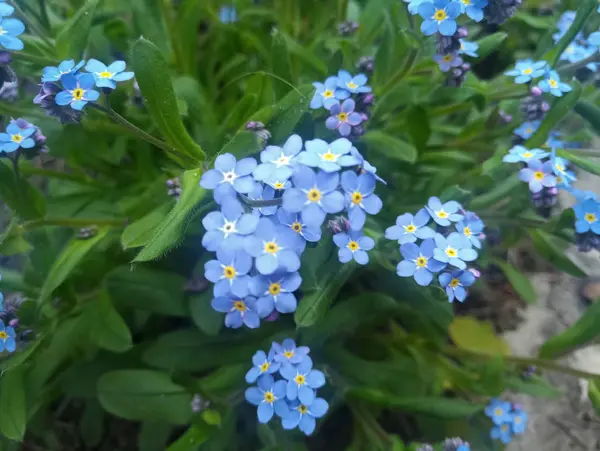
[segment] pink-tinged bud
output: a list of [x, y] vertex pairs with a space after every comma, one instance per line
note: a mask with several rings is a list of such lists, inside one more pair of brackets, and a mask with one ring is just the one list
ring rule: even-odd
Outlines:
[[364, 113], [359, 113], [361, 114], [361, 118], [362, 122], [368, 121], [369, 117], [366, 113], [362, 112]]
[[463, 27], [459, 27], [456, 34], [460, 38], [464, 38], [468, 36], [468, 31], [467, 29]]
[[477, 270], [474, 268], [469, 268], [468, 271], [472, 273], [475, 277], [475, 278], [479, 278], [481, 276], [481, 272]]
[[278, 311], [274, 310], [273, 312], [263, 319], [266, 321], [276, 321], [279, 317], [280, 315]]
[[536, 86], [531, 88], [530, 92], [532, 96], [538, 96], [542, 95], [543, 91], [538, 87]]
[[522, 410], [523, 406], [521, 404], [517, 403], [512, 403], [512, 406], [513, 410]]
[[18, 318], [14, 318], [9, 322], [9, 326], [14, 327], [12, 328], [16, 328], [18, 327], [20, 323]]
[[549, 111], [550, 107], [550, 106], [547, 102], [543, 102], [541, 105], [541, 109], [544, 113]]

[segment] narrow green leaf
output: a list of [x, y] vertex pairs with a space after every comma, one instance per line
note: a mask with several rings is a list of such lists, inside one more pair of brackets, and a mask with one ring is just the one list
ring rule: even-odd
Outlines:
[[529, 233], [532, 239], [534, 246], [541, 256], [557, 268], [575, 277], [585, 277], [586, 273], [566, 256], [564, 251], [566, 248], [567, 244], [541, 230], [529, 229]]
[[155, 233], [155, 229], [162, 223], [171, 208], [170, 202], [160, 205], [160, 206], [143, 217], [132, 223], [126, 227], [121, 236], [121, 242], [123, 249], [127, 249], [146, 245], [151, 240]]
[[102, 290], [94, 301], [87, 313], [90, 318], [90, 339], [101, 348], [116, 352], [124, 352], [128, 350], [132, 347], [132, 337], [127, 325], [121, 316], [114, 307], [106, 291]]
[[523, 183], [519, 178], [518, 173], [514, 173], [498, 183], [490, 190], [484, 194], [477, 196], [470, 202], [469, 207], [474, 210], [476, 210], [488, 207], [510, 195], [517, 187]]
[[406, 114], [406, 126], [416, 148], [420, 151], [424, 151], [425, 149], [431, 133], [429, 117], [426, 110], [418, 106], [416, 106], [409, 109]]
[[17, 183], [13, 169], [6, 164], [0, 162], [0, 198], [20, 217], [27, 220], [38, 219], [44, 216], [46, 209], [46, 202], [41, 192], [22, 177]]
[[323, 78], [327, 76], [327, 65], [320, 59], [311, 51], [303, 47], [290, 36], [282, 31], [280, 31], [280, 34], [284, 39], [286, 43], [289, 53], [295, 55], [307, 64], [311, 66]]
[[588, 380], [588, 396], [598, 416], [600, 413], [600, 381], [597, 379], [593, 380]]
[[411, 144], [380, 131], [370, 131], [361, 137], [361, 141], [365, 142], [373, 151], [397, 161], [405, 161], [413, 163], [417, 160], [417, 149]]
[[530, 280], [521, 272], [511, 264], [496, 259], [492, 263], [501, 268], [504, 273], [513, 287], [522, 299], [530, 304], [536, 303], [537, 297], [535, 290]]
[[[271, 59], [271, 71], [276, 75], [289, 83], [293, 83], [293, 79], [288, 49], [285, 39], [280, 35], [278, 31], [275, 31], [272, 36]], [[281, 98], [289, 91], [289, 87], [281, 81], [274, 79], [273, 84], [274, 90], [277, 100]]]
[[208, 440], [217, 429], [213, 426], [210, 425], [205, 422], [198, 421], [187, 429], [187, 431], [168, 447], [166, 451], [193, 451], [197, 450], [199, 446]]
[[8, 372], [4, 372], [0, 378], [0, 404], [2, 411], [0, 418], [0, 433], [11, 440], [17, 441], [21, 441], [25, 434], [27, 420], [26, 399], [26, 395], [24, 386], [25, 380], [25, 366], [19, 366]]
[[151, 116], [167, 142], [173, 149], [175, 153], [187, 155], [199, 162], [204, 161], [206, 156], [201, 147], [190, 137], [181, 120], [167, 63], [158, 48], [153, 43], [141, 37], [135, 43], [132, 50], [132, 65], [141, 91], [144, 97], [146, 106]]
[[189, 219], [196, 206], [205, 195], [205, 190], [200, 187], [199, 183], [201, 176], [201, 170], [197, 169], [184, 172], [182, 178], [182, 193], [179, 199], [171, 211], [162, 222], [157, 225], [152, 236], [144, 247], [134, 259], [135, 262], [139, 262], [152, 260], [160, 258], [169, 250], [183, 239]]
[[481, 39], [476, 41], [479, 46], [477, 53], [479, 59], [483, 59], [499, 48], [508, 35], [504, 32], [497, 32]]
[[590, 124], [597, 135], [600, 135], [600, 108], [592, 103], [584, 100], [581, 100], [575, 105], [574, 110], [581, 116]]
[[513, 391], [528, 395], [550, 399], [555, 399], [560, 398], [563, 394], [550, 383], [541, 377], [533, 375], [529, 378], [525, 379], [520, 376], [512, 376], [507, 378], [506, 383], [506, 388], [513, 390]]
[[105, 227], [99, 229], [97, 234], [91, 238], [83, 240], [75, 238], [71, 240], [60, 254], [56, 258], [51, 268], [41, 289], [38, 302], [42, 302], [51, 296], [52, 292], [64, 282], [71, 273], [95, 246], [103, 240], [107, 235], [110, 229]]
[[61, 30], [56, 39], [56, 48], [58, 56], [62, 59], [78, 59], [82, 57], [86, 48], [95, 13], [99, 0], [87, 0], [67, 22], [61, 26]]

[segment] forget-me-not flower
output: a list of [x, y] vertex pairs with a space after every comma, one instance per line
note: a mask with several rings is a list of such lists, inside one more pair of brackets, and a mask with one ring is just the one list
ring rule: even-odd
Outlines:
[[252, 358], [253, 367], [246, 373], [245, 379], [247, 383], [254, 383], [260, 377], [264, 375], [276, 373], [280, 368], [281, 364], [274, 361], [275, 350], [271, 349], [268, 355], [262, 350], [257, 351]]
[[408, 3], [408, 10], [410, 14], [414, 15], [418, 14], [418, 7], [424, 2], [429, 0], [402, 0], [406, 3]]
[[35, 127], [29, 127], [22, 130], [16, 123], [10, 123], [6, 129], [6, 133], [0, 133], [0, 150], [9, 153], [13, 152], [20, 148], [33, 148], [35, 145], [35, 141], [31, 137], [36, 131]]
[[0, 46], [5, 48], [6, 50], [17, 51], [23, 50], [24, 46], [23, 42], [17, 36], [21, 35], [25, 31], [25, 27], [22, 21], [14, 18], [9, 18], [0, 16]]
[[360, 74], [353, 76], [348, 72], [341, 69], [338, 73], [338, 77], [337, 84], [339, 88], [346, 90], [353, 94], [366, 93], [371, 92], [371, 87], [366, 85], [368, 79], [366, 75]]
[[126, 81], [132, 79], [135, 73], [131, 72], [125, 72], [126, 64], [124, 61], [116, 61], [108, 66], [101, 62], [95, 59], [90, 59], [84, 69], [93, 74], [97, 88], [104, 88], [115, 89], [118, 82]]
[[325, 385], [326, 380], [324, 375], [321, 371], [312, 369], [313, 365], [312, 361], [310, 357], [306, 357], [297, 365], [293, 365], [287, 362], [283, 363], [280, 369], [280, 374], [288, 381], [287, 386], [286, 395], [289, 400], [299, 399], [304, 404], [311, 404], [315, 398], [315, 390]]
[[362, 115], [354, 111], [355, 109], [355, 102], [351, 99], [345, 99], [341, 105], [338, 101], [329, 108], [331, 115], [326, 121], [326, 127], [331, 130], [337, 130], [341, 136], [349, 136], [353, 127], [359, 125], [363, 120]]
[[471, 248], [471, 243], [467, 240], [465, 236], [456, 232], [454, 232], [445, 237], [438, 233], [434, 238], [436, 246], [434, 250], [434, 257], [438, 262], [447, 263], [459, 269], [466, 269], [466, 262], [474, 261], [477, 257], [477, 252]]
[[285, 430], [290, 430], [298, 427], [304, 434], [309, 435], [313, 433], [316, 426], [316, 419], [322, 417], [326, 414], [329, 407], [328, 402], [321, 398], [314, 398], [311, 404], [307, 405], [302, 403], [298, 400], [294, 401], [288, 403], [288, 411], [282, 418], [282, 425]]
[[339, 247], [338, 254], [338, 258], [341, 263], [346, 263], [353, 260], [362, 265], [369, 263], [369, 257], [367, 252], [373, 249], [375, 244], [374, 240], [368, 236], [363, 236], [361, 231], [352, 231], [352, 230], [347, 233], [338, 233], [333, 236], [334, 243]]
[[257, 416], [260, 423], [268, 423], [276, 412], [280, 417], [288, 411], [285, 398], [286, 394], [286, 382], [282, 380], [276, 382], [272, 375], [268, 374], [258, 379], [258, 386], [248, 388], [245, 393], [246, 400], [252, 404], [258, 407], [257, 412]]
[[225, 249], [232, 250], [238, 250], [243, 248], [244, 238], [255, 231], [259, 222], [259, 217], [249, 213], [245, 213], [244, 209], [238, 200], [234, 198], [228, 198], [221, 207], [221, 211], [214, 211], [209, 213], [203, 218], [202, 222], [207, 232], [205, 234], [202, 240], [202, 244], [208, 251], [215, 252], [223, 245]]
[[266, 276], [260, 275], [254, 276], [250, 282], [250, 289], [253, 295], [257, 296], [257, 309], [259, 316], [263, 318], [268, 316], [275, 310], [283, 314], [295, 312], [297, 305], [297, 300], [294, 292], [301, 286], [302, 278], [298, 272], [285, 273], [283, 272], [279, 272]]
[[554, 151], [551, 158], [552, 164], [552, 169], [557, 178], [557, 182], [565, 186], [570, 186], [571, 182], [576, 181], [576, 175], [571, 171], [567, 170], [568, 164], [570, 163], [566, 159], [556, 156]]
[[261, 181], [277, 181], [282, 183], [286, 181], [291, 177], [295, 163], [295, 158], [301, 150], [303, 145], [301, 137], [297, 133], [288, 138], [283, 147], [273, 146], [269, 146], [261, 152], [260, 157], [261, 163], [253, 170], [252, 174], [255, 179]]
[[4, 322], [0, 319], [0, 352], [7, 351], [10, 353], [14, 352], [16, 349], [16, 334], [14, 328], [11, 326], [5, 326]]
[[73, 110], [82, 110], [85, 105], [91, 101], [96, 101], [99, 97], [99, 92], [92, 89], [94, 86], [94, 76], [91, 74], [81, 74], [75, 75], [71, 74], [67, 74], [61, 77], [62, 84], [65, 89], [57, 94], [55, 100], [57, 105], [64, 106], [69, 104]]
[[588, 46], [589, 45], [597, 47], [600, 47], [600, 31], [590, 33], [587, 39]]
[[425, 239], [419, 247], [414, 243], [405, 243], [400, 246], [400, 251], [404, 259], [397, 265], [397, 274], [401, 277], [414, 277], [414, 279], [420, 286], [428, 286], [431, 282], [433, 278], [433, 274], [442, 270], [448, 265], [433, 258], [435, 248], [436, 247], [434, 239]]
[[387, 185], [387, 182], [377, 175], [377, 168], [368, 162], [356, 148], [352, 147], [350, 151], [351, 156], [355, 157], [358, 162], [358, 165], [363, 172], [367, 172], [373, 175], [376, 179], [382, 183]]
[[559, 59], [563, 61], [568, 61], [572, 63], [578, 62], [584, 58], [586, 53], [586, 49], [582, 46], [575, 42], [571, 42], [567, 47], [563, 53], [561, 54]]
[[443, 55], [439, 54], [434, 55], [433, 59], [437, 63], [439, 67], [443, 72], [447, 72], [451, 69], [459, 66], [463, 64], [463, 59], [456, 53], [448, 53]]
[[257, 165], [255, 158], [246, 158], [236, 161], [236, 159], [231, 153], [226, 153], [218, 156], [215, 160], [214, 169], [209, 170], [203, 174], [199, 184], [206, 189], [214, 190], [214, 198], [217, 203], [221, 204], [225, 198], [236, 195], [236, 193], [246, 194], [252, 191], [254, 187], [254, 181], [251, 175]]
[[509, 402], [503, 401], [496, 399], [492, 399], [484, 411], [485, 415], [489, 417], [495, 425], [501, 425], [505, 423], [510, 423], [512, 419], [510, 414], [511, 410], [511, 405]]
[[541, 149], [536, 148], [534, 149], [528, 149], [521, 145], [517, 145], [510, 149], [508, 154], [503, 157], [503, 161], [509, 163], [526, 162], [536, 159], [541, 159], [547, 157], [549, 153]]
[[514, 409], [511, 415], [512, 417], [512, 432], [516, 434], [520, 434], [525, 432], [527, 424], [528, 417], [527, 413], [520, 409]]
[[515, 69], [505, 72], [505, 75], [515, 77], [515, 83], [519, 84], [523, 84], [528, 82], [545, 74], [547, 67], [547, 61], [539, 61], [535, 62], [531, 60], [523, 60], [516, 63]]
[[501, 441], [505, 444], [511, 443], [512, 439], [511, 423], [506, 423], [493, 427], [490, 431], [490, 438], [497, 439]]
[[288, 227], [307, 241], [312, 242], [317, 242], [321, 239], [322, 231], [320, 226], [309, 226], [303, 223], [300, 214], [296, 213], [290, 213], [281, 208], [277, 212], [277, 218], [281, 224]]
[[248, 274], [252, 268], [252, 258], [245, 251], [241, 250], [232, 251], [221, 248], [217, 249], [217, 260], [210, 260], [205, 265], [205, 278], [215, 284], [213, 290], [214, 296], [223, 296], [232, 293], [243, 298], [249, 294], [249, 289], [250, 277]]
[[434, 0], [423, 2], [418, 8], [418, 12], [424, 20], [421, 26], [421, 31], [427, 36], [431, 35], [437, 32], [445, 36], [453, 36], [457, 29], [456, 19], [461, 13], [461, 4], [453, 0]]
[[480, 22], [483, 18], [484, 14], [483, 10], [488, 4], [488, 0], [459, 0], [462, 8], [462, 12], [467, 14], [468, 17], [477, 22]]
[[540, 123], [539, 119], [534, 121], [527, 121], [522, 124], [517, 128], [513, 130], [513, 133], [520, 137], [524, 139], [528, 139], [538, 130]]
[[[264, 185], [259, 182], [255, 182], [253, 185], [253, 189], [248, 193], [248, 199], [255, 201], [272, 201], [275, 197], [275, 189], [268, 185]], [[252, 210], [254, 214], [268, 216], [275, 214], [278, 208], [277, 205], [272, 205], [270, 206], [265, 206], [254, 208]]]
[[322, 107], [328, 109], [336, 103], [341, 100], [347, 99], [350, 95], [349, 91], [345, 89], [340, 89], [338, 86], [338, 78], [334, 76], [326, 78], [325, 83], [314, 82], [313, 86], [317, 89], [309, 105], [311, 109], [318, 109]]
[[556, 186], [556, 178], [553, 173], [552, 164], [551, 160], [543, 163], [539, 160], [532, 160], [528, 162], [528, 167], [524, 168], [519, 171], [519, 179], [529, 184], [529, 188], [532, 193], [538, 193], [545, 187], [552, 187]]
[[467, 295], [467, 290], [464, 288], [471, 286], [476, 280], [475, 276], [469, 271], [458, 270], [460, 271], [447, 272], [443, 273], [439, 276], [439, 283], [445, 290], [449, 302], [453, 302], [456, 298], [460, 303], [464, 301]]
[[218, 13], [219, 21], [223, 24], [228, 24], [237, 22], [238, 18], [236, 6], [222, 6], [219, 10], [219, 15]]
[[272, 343], [272, 347], [275, 351], [275, 356], [274, 358], [276, 362], [283, 363], [288, 362], [292, 364], [298, 364], [305, 359], [310, 351], [309, 347], [303, 346], [297, 347], [295, 341], [292, 339], [285, 339], [281, 344], [274, 342]]
[[330, 144], [320, 139], [310, 140], [305, 143], [306, 150], [300, 153], [297, 158], [298, 162], [306, 166], [318, 168], [326, 172], [335, 172], [340, 171], [342, 167], [346, 167], [358, 165], [359, 161], [350, 152], [352, 148], [352, 144], [347, 138], [339, 138]]
[[409, 213], [406, 213], [397, 217], [396, 221], [396, 225], [387, 228], [385, 232], [385, 238], [392, 240], [397, 240], [399, 244], [410, 243], [414, 243], [418, 238], [422, 239], [433, 238], [435, 235], [435, 231], [429, 227], [426, 227], [432, 217], [424, 207], [423, 209], [419, 210], [415, 216]]
[[42, 82], [55, 82], [60, 81], [63, 76], [69, 74], [74, 74], [86, 63], [83, 60], [76, 64], [74, 60], [65, 60], [60, 63], [58, 67], [48, 66], [43, 69], [42, 76]]
[[576, 216], [575, 229], [577, 233], [585, 233], [591, 231], [596, 235], [600, 235], [600, 205], [596, 199], [592, 198], [588, 198], [580, 201], [573, 208]]
[[479, 249], [481, 248], [481, 242], [479, 236], [482, 232], [484, 228], [484, 223], [478, 218], [471, 218], [467, 216], [456, 224], [455, 227], [458, 233], [462, 234], [472, 245]]
[[462, 54], [472, 57], [478, 57], [478, 56], [477, 52], [479, 48], [479, 44], [475, 42], [473, 42], [467, 41], [463, 39], [459, 39], [460, 44], [459, 53]]
[[364, 173], [359, 175], [352, 171], [345, 171], [341, 177], [341, 186], [345, 192], [346, 200], [348, 207], [348, 216], [352, 230], [358, 231], [363, 228], [366, 220], [366, 214], [375, 215], [381, 210], [383, 205], [381, 200], [374, 192], [376, 181], [375, 177], [369, 173]]
[[0, 5], [0, 17], [4, 17], [12, 15], [14, 12], [14, 7], [8, 4], [1, 0]]
[[312, 227], [320, 227], [324, 221], [327, 213], [338, 213], [344, 209], [344, 196], [337, 188], [339, 184], [339, 174], [321, 171], [317, 174], [311, 169], [307, 167], [300, 167], [292, 177], [294, 187], [284, 191], [282, 207], [288, 212], [293, 213], [301, 213], [302, 222]]
[[260, 324], [260, 319], [256, 310], [256, 298], [249, 296], [241, 298], [232, 294], [225, 296], [215, 297], [211, 302], [212, 307], [216, 312], [226, 313], [225, 320], [225, 326], [229, 328], [240, 328], [243, 324], [252, 329], [258, 328]]
[[442, 227], [449, 226], [451, 222], [455, 222], [460, 221], [463, 217], [463, 215], [459, 214], [460, 205], [455, 201], [449, 201], [443, 204], [438, 197], [431, 197], [428, 202], [426, 208], [433, 220]]
[[548, 92], [553, 95], [557, 97], [561, 97], [565, 93], [571, 92], [572, 88], [568, 84], [561, 82], [560, 77], [556, 71], [552, 70], [546, 76], [546, 78], [538, 83], [538, 87], [544, 92]]

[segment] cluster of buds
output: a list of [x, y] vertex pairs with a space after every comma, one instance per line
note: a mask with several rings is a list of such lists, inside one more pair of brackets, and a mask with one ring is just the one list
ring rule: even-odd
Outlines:
[[262, 122], [256, 121], [249, 121], [245, 126], [245, 130], [253, 132], [262, 140], [264, 146], [271, 137], [271, 133], [269, 131]]
[[353, 35], [358, 29], [360, 25], [356, 22], [352, 21], [346, 21], [341, 23], [338, 26], [338, 34], [345, 37]]
[[182, 191], [179, 177], [176, 177], [169, 179], [165, 182], [168, 188], [167, 194], [172, 197], [178, 200], [180, 196]]
[[484, 20], [493, 25], [501, 25], [515, 14], [518, 8], [523, 4], [523, 0], [489, 0], [487, 6], [484, 11], [485, 11]]

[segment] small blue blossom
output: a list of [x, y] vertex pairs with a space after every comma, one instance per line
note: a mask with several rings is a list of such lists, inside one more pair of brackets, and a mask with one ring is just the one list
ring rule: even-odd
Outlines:
[[246, 382], [250, 384], [256, 382], [256, 380], [265, 375], [276, 373], [280, 368], [281, 364], [274, 361], [275, 350], [271, 349], [268, 355], [263, 351], [257, 351], [252, 358], [253, 366], [246, 374], [245, 378]]
[[274, 358], [276, 362], [283, 363], [287, 362], [293, 364], [299, 364], [305, 359], [310, 351], [309, 347], [303, 346], [297, 347], [295, 341], [291, 339], [286, 339], [280, 344], [275, 342], [271, 345], [275, 352], [275, 356]]
[[397, 240], [399, 244], [410, 243], [416, 242], [417, 238], [423, 239], [432, 238], [435, 236], [435, 231], [429, 227], [425, 227], [430, 222], [431, 217], [427, 210], [423, 207], [414, 217], [411, 213], [406, 213], [397, 217], [395, 226], [392, 226], [386, 229], [385, 235], [387, 239], [393, 240]]
[[461, 13], [461, 4], [453, 0], [434, 0], [421, 3], [418, 8], [418, 12], [424, 20], [420, 29], [427, 37], [437, 32], [445, 36], [453, 36], [457, 29], [456, 19]]
[[268, 316], [275, 310], [282, 314], [291, 313], [295, 311], [297, 307], [297, 299], [294, 293], [301, 286], [302, 278], [298, 272], [290, 273], [277, 273], [267, 276], [258, 275], [253, 277], [250, 283], [250, 290], [257, 298], [257, 310], [260, 317], [264, 318]]
[[[0, 15], [0, 30], [2, 31], [0, 34], [0, 46], [5, 48], [6, 50], [17, 51], [23, 50], [24, 46], [23, 42], [17, 37], [25, 31], [25, 27], [22, 21], [14, 18], [7, 18]], [[4, 12], [8, 11], [5, 7]]]
[[504, 423], [504, 424], [493, 427], [490, 432], [490, 438], [497, 439], [501, 441], [505, 444], [509, 444], [512, 440], [512, 436], [511, 425], [510, 423]]
[[377, 168], [372, 165], [367, 161], [364, 158], [356, 148], [352, 147], [350, 150], [350, 154], [357, 159], [358, 165], [363, 172], [367, 172], [375, 176], [376, 180], [382, 183], [387, 185], [387, 182], [381, 178], [376, 174]]
[[352, 144], [347, 138], [339, 138], [330, 144], [320, 139], [311, 140], [306, 142], [306, 150], [300, 153], [297, 158], [298, 162], [306, 166], [317, 168], [329, 173], [340, 171], [342, 167], [357, 166], [359, 162], [356, 157], [350, 154]]
[[235, 6], [221, 6], [218, 16], [219, 20], [222, 24], [227, 24], [234, 23], [238, 21], [237, 11]]
[[463, 64], [463, 59], [456, 53], [449, 53], [444, 55], [440, 54], [434, 55], [433, 59], [438, 65], [441, 71], [446, 72], [450, 71], [451, 69], [459, 66]]
[[429, 0], [402, 0], [407, 3], [408, 3], [408, 10], [410, 14], [414, 15], [418, 14], [418, 9], [421, 4]]
[[557, 183], [563, 186], [570, 186], [571, 183], [577, 180], [575, 175], [572, 171], [568, 171], [567, 168], [569, 165], [569, 161], [563, 158], [556, 156], [554, 151], [551, 158], [552, 164], [552, 169], [557, 179]]
[[239, 328], [243, 325], [252, 329], [260, 327], [260, 319], [256, 310], [256, 298], [249, 296], [242, 298], [229, 293], [227, 296], [215, 297], [211, 302], [212, 307], [216, 312], [226, 313], [225, 320], [225, 326], [229, 328]]
[[596, 47], [600, 47], [600, 31], [590, 33], [587, 39], [587, 44]]
[[466, 13], [468, 17], [477, 22], [479, 22], [483, 19], [484, 15], [483, 9], [488, 5], [488, 0], [459, 0], [461, 4], [462, 8], [462, 13]]
[[524, 168], [519, 171], [519, 179], [529, 184], [529, 188], [532, 193], [538, 193], [545, 187], [552, 187], [556, 186], [556, 178], [553, 174], [553, 166], [551, 161], [547, 161], [543, 163], [539, 160], [532, 160], [528, 162], [528, 167]]
[[280, 266], [289, 272], [296, 272], [300, 267], [300, 260], [296, 250], [299, 246], [302, 240], [298, 235], [288, 228], [279, 224], [275, 224], [272, 220], [266, 217], [262, 217], [259, 221], [254, 234], [246, 238], [244, 245], [247, 252], [256, 259], [255, 264], [256, 268], [260, 274], [267, 275], [273, 274]]
[[67, 74], [62, 76], [61, 80], [62, 84], [65, 89], [57, 94], [55, 100], [56, 104], [62, 106], [69, 105], [73, 109], [79, 111], [90, 101], [96, 101], [99, 97], [99, 92], [92, 89], [94, 86], [94, 78], [92, 74], [81, 74], [75, 75], [71, 74]]
[[439, 282], [443, 289], [444, 288], [448, 298], [448, 301], [452, 303], [455, 298], [460, 302], [464, 301], [467, 295], [466, 287], [470, 287], [476, 280], [475, 276], [469, 271], [459, 270], [457, 271], [442, 273], [439, 277]]
[[60, 81], [63, 76], [69, 74], [76, 74], [77, 72], [86, 62], [82, 60], [76, 65], [74, 60], [65, 60], [60, 63], [58, 67], [48, 66], [43, 69], [42, 76], [42, 82], [55, 82]]
[[428, 286], [431, 282], [433, 278], [433, 274], [443, 270], [447, 265], [433, 258], [434, 250], [436, 245], [433, 239], [425, 239], [419, 247], [414, 243], [405, 243], [400, 246], [400, 251], [405, 260], [401, 261], [397, 267], [397, 274], [401, 277], [413, 277], [417, 284], [424, 286]]
[[214, 296], [224, 296], [231, 292], [240, 297], [246, 297], [249, 293], [250, 276], [248, 274], [252, 268], [252, 258], [245, 251], [241, 250], [233, 251], [220, 248], [217, 251], [217, 260], [208, 261], [205, 265], [205, 278], [215, 284], [213, 290]]
[[[277, 212], [277, 218], [280, 223], [281, 224], [288, 227], [296, 233], [300, 235], [303, 239], [309, 242], [317, 242], [321, 239], [322, 231], [320, 226], [308, 226], [302, 222], [300, 214], [286, 212], [282, 207]], [[305, 250], [302, 247], [301, 251]]]
[[458, 222], [455, 226], [458, 233], [462, 234], [472, 245], [479, 249], [481, 248], [481, 242], [479, 236], [483, 231], [484, 227], [484, 223], [477, 217], [467, 215], [464, 220]]
[[311, 109], [318, 109], [322, 107], [328, 109], [340, 100], [345, 100], [350, 96], [350, 92], [345, 88], [341, 90], [338, 86], [338, 78], [334, 76], [326, 79], [325, 83], [314, 82], [313, 86], [317, 89], [309, 105]]
[[236, 193], [246, 194], [252, 191], [254, 187], [254, 181], [251, 175], [257, 165], [255, 158], [245, 158], [238, 161], [232, 154], [226, 153], [217, 157], [214, 164], [215, 168], [208, 171], [203, 174], [200, 182], [201, 186], [206, 189], [214, 190], [214, 198], [217, 203], [222, 204], [223, 200], [236, 195]]
[[101, 62], [95, 59], [90, 59], [85, 66], [85, 70], [93, 74], [97, 88], [102, 88], [115, 89], [118, 82], [126, 81], [132, 79], [135, 73], [131, 72], [125, 72], [126, 64], [124, 61], [116, 61], [108, 66]]
[[459, 39], [460, 44], [459, 53], [462, 54], [472, 57], [478, 57], [478, 56], [477, 52], [479, 48], [479, 44], [475, 42], [473, 42], [467, 41], [463, 39]]
[[10, 353], [14, 352], [16, 349], [16, 334], [14, 328], [10, 326], [5, 326], [4, 322], [0, 319], [0, 353], [6, 350]]
[[338, 71], [338, 79], [337, 83], [338, 87], [347, 91], [354, 94], [365, 93], [371, 92], [371, 87], [366, 85], [368, 80], [367, 76], [363, 74], [359, 74], [353, 77], [349, 72], [342, 70]]
[[528, 139], [538, 130], [540, 123], [539, 119], [534, 121], [527, 121], [522, 124], [517, 128], [513, 130], [513, 133], [520, 137], [524, 139]]
[[301, 213], [302, 223], [312, 227], [320, 227], [323, 223], [327, 213], [338, 213], [344, 209], [344, 197], [342, 193], [337, 190], [339, 183], [339, 174], [320, 171], [316, 175], [312, 169], [303, 166], [298, 168], [296, 173], [292, 177], [294, 187], [286, 190], [283, 195], [283, 201], [282, 206], [284, 210], [290, 213]]
[[22, 130], [16, 123], [12, 123], [7, 126], [6, 133], [0, 133], [0, 150], [9, 153], [13, 152], [20, 148], [33, 148], [35, 145], [35, 141], [31, 137], [36, 131], [35, 127], [29, 127]]
[[301, 150], [303, 145], [302, 138], [298, 135], [294, 134], [288, 138], [283, 147], [273, 146], [269, 146], [261, 152], [260, 158], [261, 162], [252, 172], [253, 177], [259, 181], [274, 182], [272, 181], [283, 182], [288, 180], [292, 175], [295, 162], [295, 158]]
[[547, 140], [543, 146], [541, 147], [553, 149], [558, 148], [564, 148], [566, 147], [566, 143], [560, 139], [561, 134], [560, 133], [560, 132], [555, 131], [551, 131]]
[[463, 215], [459, 214], [460, 204], [454, 201], [450, 201], [442, 204], [439, 198], [435, 197], [431, 197], [428, 202], [426, 208], [433, 220], [439, 225], [444, 227], [448, 226], [453, 222], [459, 222], [463, 217]]
[[591, 231], [596, 235], [600, 235], [600, 205], [595, 198], [589, 198], [582, 200], [573, 207], [576, 216], [575, 229], [577, 233], [585, 233]]
[[567, 47], [561, 55], [559, 59], [562, 61], [567, 61], [571, 63], [577, 62], [583, 59], [586, 53], [586, 49], [580, 45], [575, 42], [571, 42]]
[[[264, 185], [256, 181], [253, 185], [254, 186], [250, 193], [248, 193], [248, 199], [255, 201], [269, 201], [275, 199], [275, 189], [268, 185]], [[259, 215], [270, 216], [275, 214], [278, 208], [276, 204], [271, 206], [268, 206], [253, 208], [253, 213]]]
[[476, 251], [471, 248], [471, 244], [464, 235], [454, 232], [446, 237], [438, 233], [434, 238], [436, 246], [434, 250], [434, 259], [443, 263], [447, 263], [459, 269], [466, 269], [466, 262], [474, 261], [478, 255]]
[[307, 405], [300, 402], [299, 400], [288, 402], [288, 413], [282, 417], [282, 425], [285, 430], [290, 430], [298, 427], [304, 434], [309, 436], [313, 433], [316, 426], [316, 419], [323, 417], [327, 412], [329, 407], [328, 402], [321, 398], [314, 398], [311, 404]]
[[528, 415], [521, 409], [514, 409], [512, 413], [512, 432], [515, 434], [521, 434], [525, 432], [527, 425]]
[[516, 63], [515, 69], [505, 72], [505, 75], [515, 77], [515, 83], [519, 84], [523, 84], [528, 82], [545, 74], [547, 67], [547, 61], [539, 61], [535, 62], [531, 60], [522, 60]]
[[258, 379], [258, 386], [248, 388], [245, 393], [246, 400], [252, 404], [258, 407], [257, 412], [257, 416], [260, 423], [268, 423], [276, 412], [278, 416], [286, 415], [288, 410], [285, 398], [286, 388], [286, 382], [281, 380], [276, 382], [272, 375], [268, 374]]
[[348, 216], [352, 230], [358, 231], [363, 229], [366, 219], [366, 214], [375, 215], [382, 209], [383, 204], [381, 200], [374, 192], [376, 181], [375, 177], [371, 174], [365, 173], [358, 175], [352, 171], [345, 171], [341, 177], [341, 186], [345, 192], [346, 202], [348, 206]]
[[541, 149], [536, 148], [534, 149], [528, 149], [521, 145], [517, 145], [510, 149], [508, 154], [503, 157], [503, 161], [509, 163], [525, 162], [526, 163], [532, 160], [540, 160], [549, 156], [549, 153]]
[[563, 93], [567, 93], [572, 91], [571, 87], [565, 83], [561, 82], [560, 77], [556, 71], [552, 70], [546, 76], [546, 78], [538, 83], [538, 87], [544, 92], [548, 92], [554, 96], [558, 97], [562, 97]]
[[0, 5], [0, 18], [3, 17], [11, 16], [14, 12], [14, 7], [8, 4], [1, 0]]
[[511, 404], [507, 402], [496, 399], [492, 399], [484, 411], [485, 415], [489, 417], [495, 425], [501, 425], [505, 423], [509, 423], [513, 420], [510, 414], [511, 410]]
[[315, 390], [325, 385], [326, 380], [324, 374], [320, 371], [312, 369], [313, 365], [312, 360], [307, 356], [297, 365], [293, 365], [288, 362], [284, 362], [281, 367], [280, 373], [287, 381], [286, 397], [291, 401], [298, 399], [302, 404], [309, 405], [315, 400]]
[[339, 247], [338, 256], [340, 263], [346, 263], [353, 260], [362, 265], [369, 263], [369, 258], [367, 251], [373, 250], [375, 243], [373, 239], [367, 236], [363, 236], [361, 231], [350, 231], [347, 233], [338, 233], [333, 236], [334, 243]]
[[359, 113], [354, 111], [356, 106], [354, 100], [350, 99], [345, 99], [341, 105], [339, 102], [334, 103], [329, 109], [331, 116], [327, 118], [325, 125], [330, 130], [337, 130], [341, 136], [349, 136], [353, 127], [358, 126], [363, 120], [363, 116]]
[[207, 232], [205, 234], [202, 240], [202, 244], [208, 251], [215, 252], [223, 245], [225, 249], [232, 250], [239, 250], [243, 248], [244, 238], [255, 231], [259, 222], [259, 218], [256, 215], [244, 213], [244, 209], [238, 200], [234, 198], [230, 198], [222, 204], [220, 212], [214, 211], [207, 214], [202, 221]]

